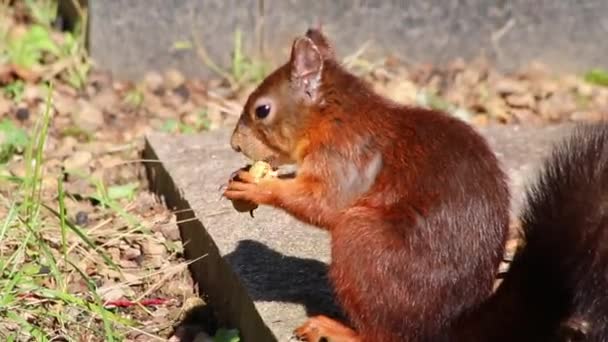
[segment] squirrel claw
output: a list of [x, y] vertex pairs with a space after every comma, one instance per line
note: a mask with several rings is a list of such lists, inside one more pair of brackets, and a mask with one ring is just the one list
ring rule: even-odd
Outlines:
[[229, 178], [231, 182], [232, 181], [239, 179], [237, 178], [239, 174], [242, 170], [240, 169], [238, 170], [237, 170], [231, 173]]

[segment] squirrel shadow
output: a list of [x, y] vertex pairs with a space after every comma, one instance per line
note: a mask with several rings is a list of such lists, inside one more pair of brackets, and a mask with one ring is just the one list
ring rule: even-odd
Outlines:
[[[324, 315], [340, 320], [346, 321], [345, 317], [334, 300], [334, 294], [328, 281], [328, 266], [320, 261], [312, 259], [305, 259], [284, 255], [259, 242], [252, 240], [241, 240], [234, 251], [224, 257], [229, 264], [238, 271], [239, 277], [246, 287], [251, 298], [256, 301], [273, 301], [295, 303], [304, 306], [307, 316]], [[180, 342], [193, 342], [202, 335], [213, 336], [219, 327], [214, 310], [210, 304], [193, 308], [187, 312], [184, 318], [174, 327], [172, 335]]]
[[308, 316], [323, 315], [337, 319], [345, 318], [334, 299], [334, 294], [328, 279], [328, 267], [325, 263], [312, 259], [305, 259], [282, 254], [257, 241], [251, 240], [241, 240], [234, 251], [224, 257], [238, 272], [240, 279], [248, 289], [252, 299], [256, 301], [274, 301], [296, 303], [304, 306]]

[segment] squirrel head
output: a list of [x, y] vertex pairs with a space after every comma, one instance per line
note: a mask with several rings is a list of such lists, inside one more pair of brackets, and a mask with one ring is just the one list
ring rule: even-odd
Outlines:
[[291, 51], [290, 60], [267, 76], [249, 96], [231, 138], [231, 145], [234, 150], [243, 154], [253, 160], [262, 160], [268, 162], [275, 167], [284, 164], [296, 162], [302, 150], [306, 148], [307, 140], [305, 136], [306, 126], [314, 109], [323, 104], [321, 89], [323, 78], [324, 67], [334, 60], [334, 52], [327, 39], [319, 29], [309, 29], [304, 36], [299, 37], [294, 40]]

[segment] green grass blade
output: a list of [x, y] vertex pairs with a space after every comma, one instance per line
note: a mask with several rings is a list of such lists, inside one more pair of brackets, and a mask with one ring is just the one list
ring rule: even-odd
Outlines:
[[44, 255], [47, 261], [49, 267], [54, 278], [56, 282], [60, 287], [64, 287], [63, 277], [56, 262], [56, 260], [50, 249], [48, 245], [39, 232], [32, 227], [29, 222], [23, 219], [20, 219], [22, 223], [29, 231], [36, 240], [37, 244], [40, 248]]
[[52, 88], [52, 84], [49, 84], [45, 105], [45, 109], [41, 120], [37, 122], [34, 131], [34, 135], [27, 149], [25, 158], [26, 166], [26, 178], [25, 185], [28, 190], [29, 196], [26, 196], [24, 203], [26, 203], [25, 216], [26, 220], [32, 220], [38, 213], [40, 206], [40, 197], [42, 174], [43, 151], [47, 139], [51, 116]]
[[[103, 258], [105, 262], [115, 270], [122, 273], [119, 267], [102, 251], [98, 248], [80, 228], [68, 220], [65, 221], [66, 226], [73, 232], [89, 247], [95, 251]], [[40, 204], [58, 218], [62, 215], [54, 209], [47, 205], [43, 203]]]
[[60, 177], [58, 180], [58, 197], [59, 207], [60, 221], [61, 241], [63, 257], [65, 262], [67, 262], [67, 240], [66, 236], [67, 236], [66, 213], [65, 198], [65, 194], [63, 190], [63, 182]]
[[[10, 207], [9, 212], [8, 212], [1, 229], [0, 232], [0, 241], [4, 241], [4, 239], [9, 229], [9, 226], [13, 223], [17, 216], [18, 208], [14, 202]], [[0, 257], [3, 256], [2, 251], [0, 251]]]

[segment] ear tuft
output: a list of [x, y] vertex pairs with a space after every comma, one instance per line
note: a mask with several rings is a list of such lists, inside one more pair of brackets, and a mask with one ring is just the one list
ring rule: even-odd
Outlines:
[[324, 59], [334, 59], [335, 57], [334, 51], [332, 46], [327, 38], [323, 33], [320, 27], [318, 28], [309, 28], [306, 33], [305, 36], [312, 40], [318, 49]]

